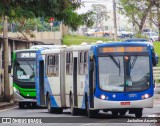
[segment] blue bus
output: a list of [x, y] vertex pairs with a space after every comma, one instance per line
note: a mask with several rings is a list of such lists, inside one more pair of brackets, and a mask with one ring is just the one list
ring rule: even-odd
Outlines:
[[155, 60], [153, 53], [149, 44], [137, 43], [113, 42], [111, 43], [106, 43], [93, 45], [89, 45], [83, 44], [78, 46], [62, 47], [55, 49], [38, 50], [36, 53], [36, 93], [37, 105], [42, 106], [47, 106], [49, 112], [54, 113], [61, 113], [64, 109], [71, 108], [71, 115], [75, 115], [81, 110], [85, 110], [88, 116], [89, 117], [93, 117], [98, 114], [99, 110], [103, 110], [105, 112], [111, 111], [113, 116], [121, 115], [125, 115], [127, 111], [131, 114], [135, 114], [136, 117], [141, 117], [142, 115], [143, 108], [153, 108], [154, 93], [153, 64], [156, 65]]

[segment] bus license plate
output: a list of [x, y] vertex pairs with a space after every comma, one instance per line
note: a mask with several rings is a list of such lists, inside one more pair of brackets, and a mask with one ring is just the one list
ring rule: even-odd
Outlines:
[[124, 105], [130, 105], [130, 102], [122, 102], [119, 104]]

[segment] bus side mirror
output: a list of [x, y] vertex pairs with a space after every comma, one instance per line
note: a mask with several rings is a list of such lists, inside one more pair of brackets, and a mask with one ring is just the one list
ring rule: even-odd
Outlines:
[[154, 55], [152, 55], [152, 62], [153, 66], [156, 66], [158, 63], [158, 55], [156, 54]]
[[8, 73], [11, 73], [12, 66], [10, 64], [8, 67]]

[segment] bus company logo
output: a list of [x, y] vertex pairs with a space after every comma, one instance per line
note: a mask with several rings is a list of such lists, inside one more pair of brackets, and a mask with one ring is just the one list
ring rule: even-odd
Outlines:
[[11, 123], [11, 118], [2, 118], [2, 123]]
[[133, 98], [137, 97], [137, 94], [129, 94], [128, 96], [131, 98]]

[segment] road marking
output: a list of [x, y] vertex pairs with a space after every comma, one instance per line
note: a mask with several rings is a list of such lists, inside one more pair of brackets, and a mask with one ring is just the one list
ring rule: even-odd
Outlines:
[[2, 112], [7, 111], [12, 109], [17, 108], [17, 107], [18, 106], [6, 109], [0, 110], [0, 112]]

